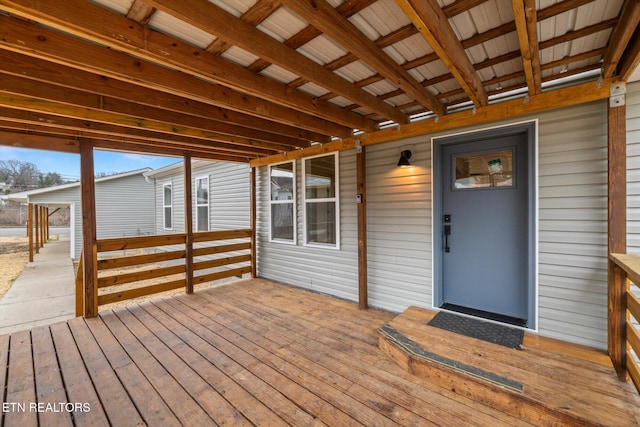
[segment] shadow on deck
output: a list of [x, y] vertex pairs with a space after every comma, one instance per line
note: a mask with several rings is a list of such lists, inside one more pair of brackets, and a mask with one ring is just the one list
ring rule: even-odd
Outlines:
[[[316, 426], [381, 425], [529, 425], [538, 423], [452, 390], [451, 384], [440, 384], [405, 371], [378, 348], [380, 327], [395, 320], [393, 314], [375, 310], [359, 311], [355, 304], [262, 280], [249, 280], [107, 312], [94, 319], [76, 319], [0, 337], [0, 387], [6, 391], [0, 425], [163, 425], [207, 426], [212, 425]], [[586, 378], [577, 366], [574, 375], [594, 384], [591, 394], [580, 397], [581, 403], [598, 405], [603, 396], [597, 392], [599, 382], [613, 382], [613, 372], [604, 368], [597, 378]], [[565, 355], [551, 356], [548, 371], [553, 371], [556, 361]], [[629, 425], [638, 421], [630, 417], [623, 420]], [[629, 405], [629, 400], [620, 400], [619, 405]]]

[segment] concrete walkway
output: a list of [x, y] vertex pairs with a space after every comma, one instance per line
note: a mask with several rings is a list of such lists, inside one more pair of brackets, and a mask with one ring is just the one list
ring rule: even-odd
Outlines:
[[34, 255], [34, 262], [28, 264], [6, 294], [0, 301], [0, 335], [14, 332], [69, 319], [75, 317], [75, 281], [73, 264], [70, 258], [69, 241], [68, 236], [60, 235], [61, 239], [56, 241], [50, 241], [41, 249], [39, 254]]

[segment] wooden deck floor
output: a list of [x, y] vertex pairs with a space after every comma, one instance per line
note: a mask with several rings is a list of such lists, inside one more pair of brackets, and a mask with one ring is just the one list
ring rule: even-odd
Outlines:
[[0, 426], [97, 425], [129, 426], [134, 425], [168, 426], [251, 425], [271, 426], [430, 425], [530, 425], [520, 420], [405, 372], [378, 349], [378, 329], [394, 318], [393, 314], [373, 310], [359, 311], [354, 304], [261, 280], [249, 280], [102, 314], [96, 319], [79, 319], [0, 337], [0, 390], [4, 389]]

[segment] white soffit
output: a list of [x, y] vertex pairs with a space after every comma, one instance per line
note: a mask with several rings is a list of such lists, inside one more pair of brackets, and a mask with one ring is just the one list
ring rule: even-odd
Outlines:
[[376, 71], [368, 66], [367, 64], [362, 61], [355, 61], [337, 70], [334, 72], [347, 80], [351, 82], [357, 82], [363, 80], [376, 74]]
[[347, 54], [348, 52], [328, 37], [324, 35], [320, 35], [296, 50], [300, 53], [320, 64], [324, 65]]
[[259, 73], [263, 75], [269, 77], [282, 83], [287, 84], [297, 79], [299, 76], [284, 69], [276, 65], [271, 65]]
[[133, 3], [133, 0], [91, 0], [91, 2], [118, 13], [122, 15], [126, 15], [130, 9]]
[[198, 28], [178, 19], [167, 13], [157, 10], [152, 16], [148, 24], [151, 28], [202, 49], [206, 48], [216, 37]]
[[232, 46], [224, 52], [221, 57], [225, 59], [241, 65], [247, 67], [254, 62], [260, 58], [246, 51], [235, 46]]
[[281, 42], [286, 41], [308, 26], [307, 22], [300, 18], [286, 7], [281, 7], [273, 13], [258, 26], [258, 28]]
[[239, 17], [247, 11], [251, 7], [258, 1], [255, 0], [210, 0], [208, 1], [216, 5], [237, 17]]

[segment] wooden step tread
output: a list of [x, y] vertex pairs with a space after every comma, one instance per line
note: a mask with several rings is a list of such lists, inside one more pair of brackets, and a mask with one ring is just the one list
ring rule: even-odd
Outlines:
[[[526, 345], [520, 351], [426, 325], [437, 312], [412, 307], [389, 322], [379, 330], [379, 346], [394, 362], [410, 372], [450, 388], [473, 399], [493, 406], [533, 424], [566, 423], [581, 425], [636, 425], [635, 413], [629, 403], [629, 385], [618, 381], [613, 368], [602, 360], [599, 352], [579, 346], [568, 345], [569, 350], [559, 354], [549, 349], [561, 347], [559, 342], [542, 341], [542, 346], [533, 345], [530, 351]], [[571, 357], [571, 353], [576, 353], [579, 357]], [[591, 357], [589, 350], [596, 355]]]

